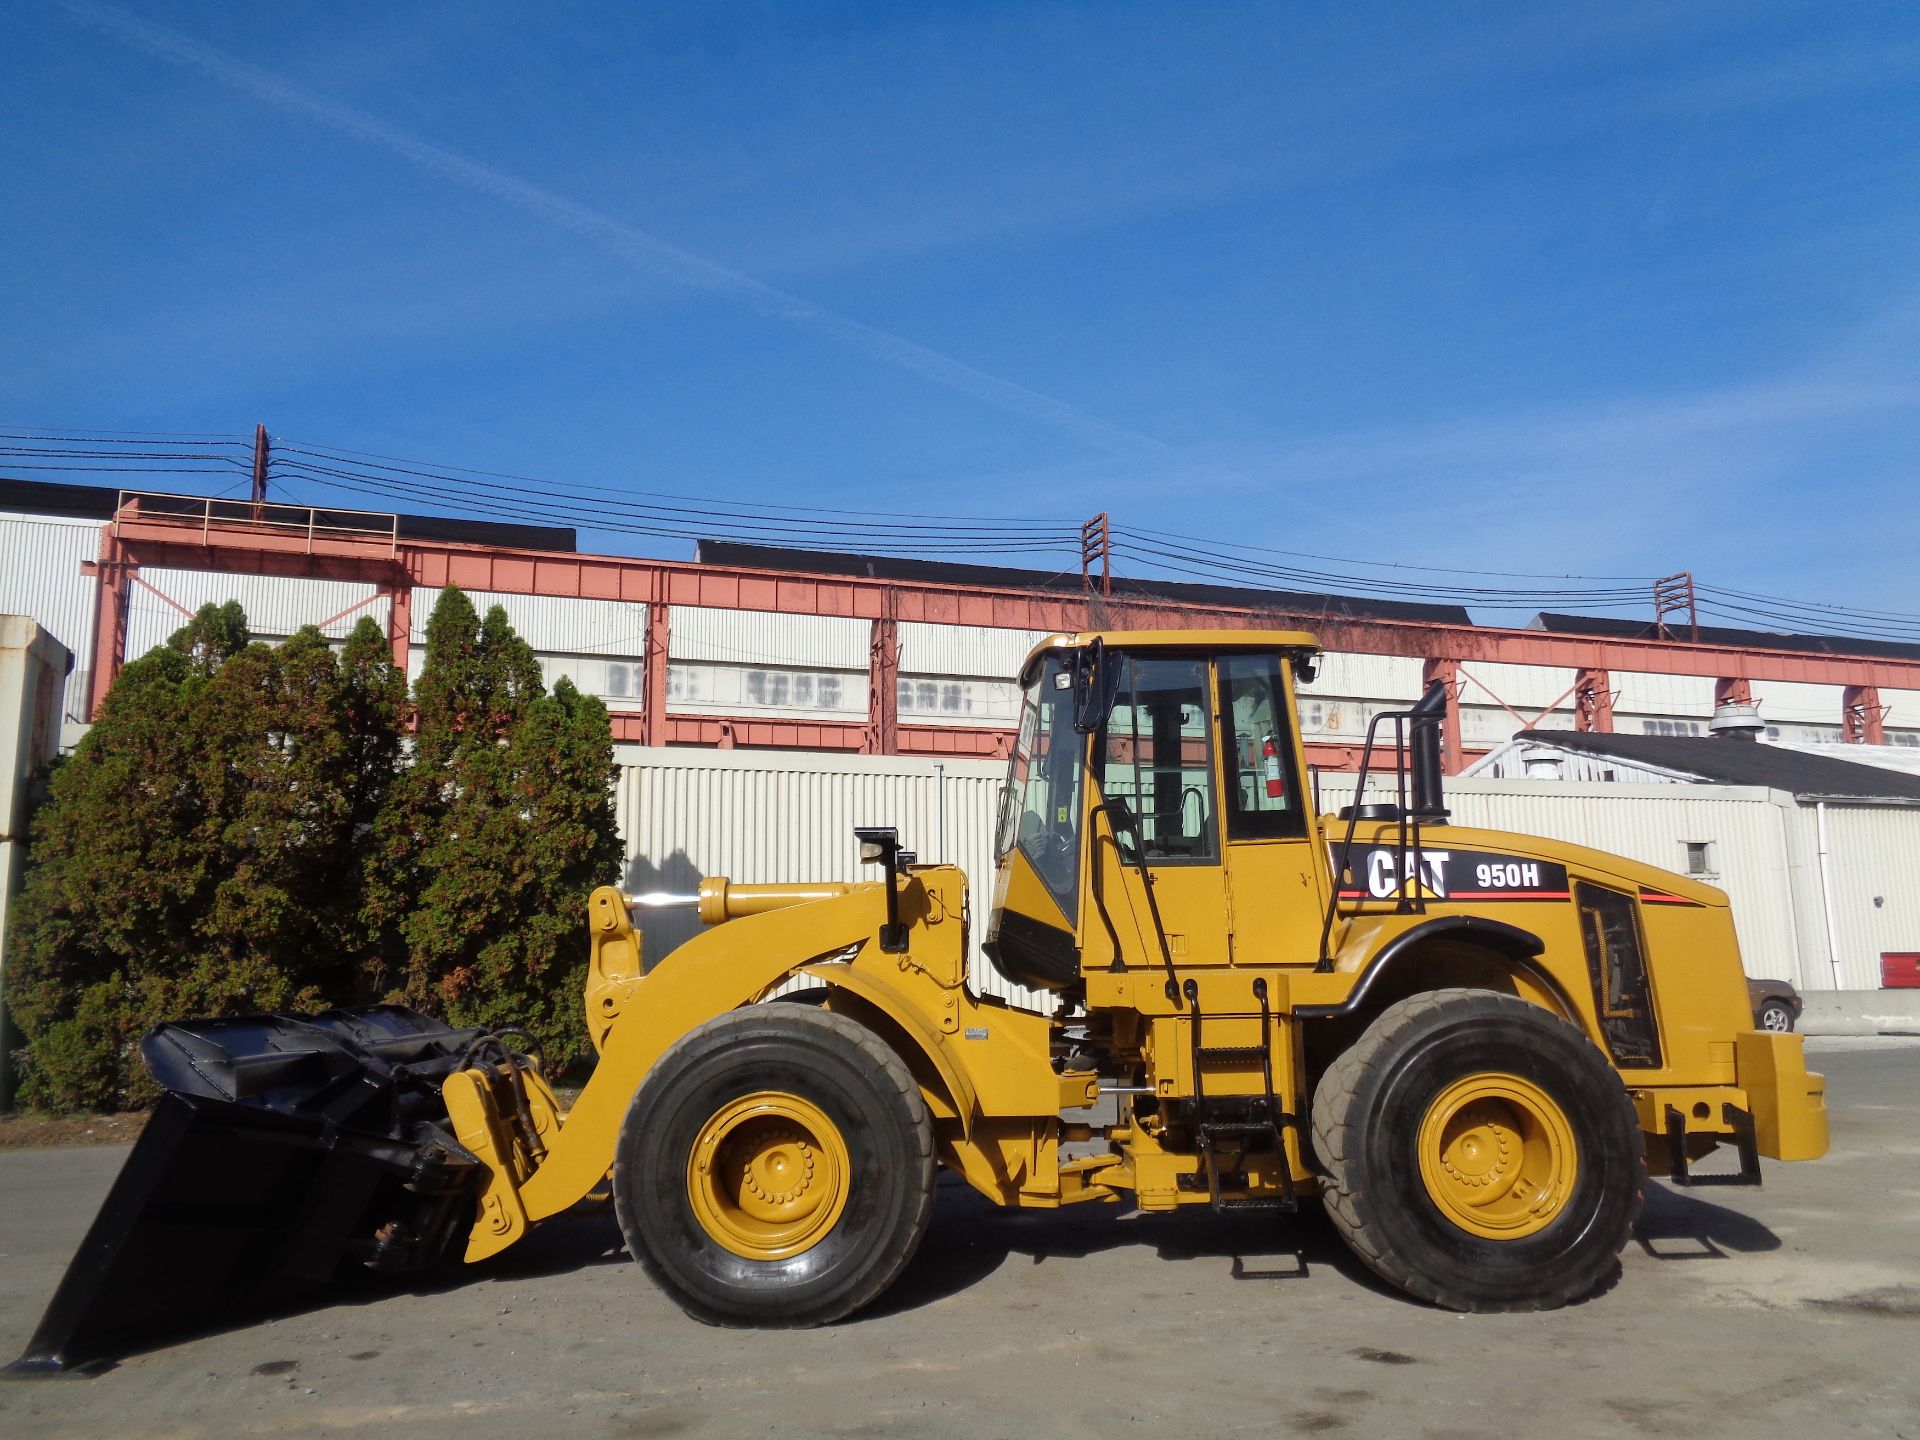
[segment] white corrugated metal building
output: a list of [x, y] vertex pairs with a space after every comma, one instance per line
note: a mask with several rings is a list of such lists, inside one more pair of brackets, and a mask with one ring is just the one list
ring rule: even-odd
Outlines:
[[[936, 785], [933, 761], [791, 751], [758, 753], [623, 748], [622, 819], [636, 876], [645, 869], [723, 871], [739, 879], [852, 878], [850, 828], [857, 819], [896, 822], [928, 855], [947, 848], [984, 880], [990, 785], [1002, 762], [948, 760]], [[1822, 895], [1833, 924], [1798, 890], [1789, 898], [1767, 876], [1775, 860], [1804, 879], [1810, 842], [1793, 827], [1767, 785], [1735, 795], [1653, 796], [1653, 784], [1616, 788], [1562, 784], [1551, 801], [1467, 784], [1458, 787], [1464, 817], [1581, 840], [1681, 869], [1702, 831], [1740, 908], [1750, 964], [1808, 984], [1873, 985], [1873, 947], [1916, 948], [1900, 887], [1868, 864], [1836, 874]], [[674, 605], [669, 623], [668, 709], [671, 713], [862, 724], [870, 717], [868, 620]], [[96, 556], [102, 519], [56, 506], [15, 508], [0, 494], [0, 607], [33, 615], [78, 657], [63, 700], [67, 744], [79, 734], [93, 646], [93, 581], [80, 567]], [[126, 653], [134, 656], [161, 642], [201, 603], [239, 599], [257, 635], [277, 639], [308, 623], [339, 639], [364, 615], [387, 628], [389, 603], [367, 584], [149, 568], [132, 591]], [[901, 622], [897, 705], [902, 724], [1010, 732], [1017, 715], [1013, 670], [1040, 635], [1034, 631]], [[539, 656], [549, 682], [563, 674], [617, 711], [635, 709], [645, 691], [646, 603], [474, 592], [476, 605], [499, 603]], [[1529, 725], [1568, 718], [1574, 671], [1474, 661], [1459, 666], [1463, 745], [1509, 756], [1487, 774], [1524, 773], [1509, 739]], [[1309, 744], [1358, 747], [1374, 714], [1411, 703], [1423, 687], [1419, 659], [1331, 652], [1301, 698], [1302, 729]], [[1615, 672], [1615, 729], [1660, 738], [1704, 734], [1715, 702], [1711, 678]], [[1842, 698], [1836, 686], [1769, 684], [1756, 694], [1778, 739], [1802, 746], [1838, 738]], [[1920, 691], [1882, 691], [1889, 751], [1920, 753]], [[1844, 841], [1865, 851], [1907, 821], [1828, 809], [1829, 860]], [[1656, 764], [1568, 757], [1562, 779], [1669, 781]], [[417, 676], [436, 590], [415, 589], [410, 670]], [[946, 847], [924, 840], [937, 795], [947, 803]]]
[[1480, 818], [1488, 799], [1514, 786], [1534, 798], [1522, 813], [1493, 802], [1486, 812], [1506, 828], [1529, 829], [1636, 856], [1720, 886], [1731, 894], [1751, 975], [1766, 965], [1805, 990], [1874, 989], [1881, 984], [1880, 955], [1920, 951], [1920, 773], [1854, 762], [1835, 747], [1774, 745], [1750, 740], [1530, 731], [1495, 749], [1448, 787], [1457, 816]]

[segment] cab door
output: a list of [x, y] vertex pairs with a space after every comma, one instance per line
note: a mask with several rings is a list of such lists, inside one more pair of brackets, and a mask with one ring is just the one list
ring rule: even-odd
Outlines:
[[1141, 856], [1175, 966], [1229, 964], [1225, 887], [1213, 757], [1214, 731], [1209, 663], [1205, 657], [1152, 654], [1112, 654], [1114, 701], [1094, 747], [1093, 768], [1102, 803], [1123, 801], [1133, 822], [1124, 824], [1109, 810], [1092, 825], [1093, 917], [1082, 919], [1088, 957], [1116, 948], [1127, 969], [1160, 968], [1165, 964], [1139, 864]]
[[1303, 761], [1294, 716], [1288, 659], [1276, 652], [1229, 652], [1218, 656], [1218, 706], [1226, 857], [1225, 872], [1236, 964], [1311, 964], [1317, 961], [1329, 880], [1323, 853], [1312, 839], [1313, 820], [1300, 784]]

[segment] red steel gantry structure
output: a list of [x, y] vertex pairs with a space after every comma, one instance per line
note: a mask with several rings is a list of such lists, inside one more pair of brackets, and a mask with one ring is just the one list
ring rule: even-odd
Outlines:
[[[642, 707], [612, 714], [615, 739], [648, 745], [739, 746], [930, 756], [1003, 757], [1012, 741], [1008, 729], [902, 724], [898, 711], [899, 625], [914, 622], [1050, 632], [1086, 628], [1097, 604], [1102, 628], [1299, 626], [1313, 630], [1328, 651], [1420, 658], [1427, 681], [1445, 680], [1449, 691], [1443, 743], [1449, 770], [1463, 767], [1459, 705], [1465, 662], [1570, 668], [1577, 676], [1571, 695], [1577, 729], [1611, 730], [1615, 671], [1713, 678], [1719, 694], [1744, 694], [1756, 680], [1841, 686], [1843, 731], [1847, 740], [1881, 744], [1884, 734], [1880, 688], [1920, 690], [1920, 659], [1849, 656], [1728, 646], [1678, 639], [1611, 638], [1411, 620], [1280, 614], [1274, 609], [1078, 593], [775, 571], [731, 566], [402, 538], [395, 515], [124, 492], [114, 517], [102, 532], [96, 574], [94, 649], [87, 709], [93, 714], [124, 663], [129, 593], [144, 567], [367, 583], [390, 602], [389, 632], [395, 663], [405, 669], [412, 637], [412, 589], [452, 584], [478, 591], [644, 603], [647, 607]], [[667, 663], [674, 605], [869, 620], [869, 714], [865, 723], [669, 714]], [[1332, 769], [1357, 766], [1359, 746], [1309, 744], [1310, 758]]]

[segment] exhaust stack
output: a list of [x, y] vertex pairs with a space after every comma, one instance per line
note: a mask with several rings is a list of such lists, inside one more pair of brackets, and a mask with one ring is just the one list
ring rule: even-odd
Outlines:
[[1409, 746], [1411, 753], [1411, 812], [1413, 817], [1427, 824], [1445, 823], [1449, 814], [1444, 797], [1444, 770], [1442, 754], [1442, 734], [1447, 698], [1445, 681], [1435, 680], [1411, 711]]

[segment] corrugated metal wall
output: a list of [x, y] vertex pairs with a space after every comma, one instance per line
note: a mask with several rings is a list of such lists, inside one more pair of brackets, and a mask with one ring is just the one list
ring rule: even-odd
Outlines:
[[97, 559], [100, 525], [88, 521], [0, 513], [0, 612], [30, 615], [74, 655], [74, 668], [67, 678], [62, 704], [62, 719], [70, 725], [82, 724], [93, 641], [94, 582], [80, 570], [82, 564]]
[[[331, 620], [322, 631], [331, 638], [344, 638], [361, 618], [370, 616], [385, 632], [389, 617], [389, 602], [377, 596], [377, 587], [368, 584], [155, 568], [142, 569], [141, 578], [180, 607], [169, 603], [138, 583], [130, 591], [126, 655], [131, 660], [162, 644], [188, 620], [182, 611], [194, 612], [204, 605], [237, 600], [245, 611], [251, 632], [260, 638], [283, 639], [305, 625]], [[333, 617], [357, 604], [361, 607], [333, 621]]]
[[1692, 717], [1704, 720], [1711, 715], [1713, 707], [1714, 679], [1707, 677], [1654, 674], [1620, 671], [1611, 673], [1610, 679], [1617, 692], [1614, 704], [1616, 714]]
[[842, 617], [788, 615], [674, 605], [671, 613], [670, 658], [748, 665], [794, 666], [866, 671], [873, 628], [868, 620]]
[[[1529, 719], [1555, 704], [1563, 718], [1570, 713], [1571, 698], [1568, 694], [1575, 682], [1576, 672], [1570, 669], [1516, 665], [1486, 661], [1471, 661], [1460, 666], [1462, 680], [1461, 701], [1462, 705], [1499, 707], [1503, 702]], [[1542, 724], [1550, 727], [1555, 723], [1550, 715]]]
[[[1880, 955], [1884, 952], [1920, 952], [1920, 808], [1826, 805], [1827, 879], [1830, 886], [1837, 965], [1829, 955], [1823, 933], [1816, 934], [1809, 949], [1809, 988], [1878, 989], [1880, 984]], [[1808, 888], [1817, 896], [1820, 883], [1818, 809], [1810, 804], [1799, 808], [1796, 817]]]
[[[641, 656], [645, 653], [646, 607], [645, 603], [509, 594], [470, 590], [467, 596], [483, 616], [495, 603], [503, 607], [516, 632], [536, 651], [551, 654]], [[427, 624], [441, 593], [440, 589], [416, 587], [413, 593], [413, 638], [416, 649], [424, 645]]]
[[1404, 657], [1365, 655], [1329, 652], [1324, 654], [1315, 681], [1300, 687], [1303, 696], [1357, 698], [1412, 701], [1420, 697], [1423, 661]]
[[[859, 865], [852, 831], [856, 825], [893, 825], [924, 859], [957, 862], [967, 871], [974, 948], [969, 967], [974, 990], [1040, 1009], [1051, 1009], [1050, 998], [1006, 982], [977, 949], [991, 897], [993, 809], [1005, 763], [966, 761], [943, 762], [858, 756], [833, 757], [771, 752], [725, 752], [620, 746], [617, 809], [628, 860], [623, 884], [629, 892], [691, 892], [703, 877], [721, 875], [742, 883], [861, 880], [873, 874]], [[641, 915], [649, 956], [664, 955], [699, 929], [693, 913], [675, 910]], [[944, 835], [937, 831], [944, 791]]]
[[965, 676], [1012, 682], [1023, 659], [1049, 632], [1022, 630], [1006, 630], [904, 621], [898, 626], [903, 674]]

